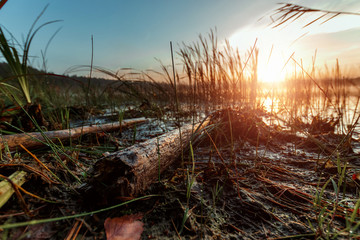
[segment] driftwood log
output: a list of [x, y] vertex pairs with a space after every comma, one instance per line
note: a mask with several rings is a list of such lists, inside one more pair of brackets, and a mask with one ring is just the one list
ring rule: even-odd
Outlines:
[[[50, 131], [41, 133], [29, 133], [1, 136], [0, 147], [4, 148], [6, 143], [10, 150], [14, 149], [21, 144], [27, 148], [31, 148], [36, 147], [43, 145], [44, 140], [46, 142], [44, 135], [53, 141], [58, 139], [63, 140], [71, 138], [76, 138], [83, 134], [99, 132], [107, 132], [114, 131], [122, 127], [129, 127], [133, 125], [142, 123], [147, 120], [144, 118], [136, 118], [122, 121], [121, 126], [119, 122], [100, 125], [88, 126], [80, 127], [71, 129], [54, 131]], [[4, 180], [0, 182], [0, 208], [7, 202], [14, 192], [12, 184], [8, 180]], [[26, 181], [27, 173], [23, 171], [17, 171], [8, 178], [15, 184], [20, 186]]]
[[144, 192], [148, 186], [159, 178], [159, 174], [165, 170], [178, 159], [178, 157], [183, 149], [189, 146], [189, 142], [195, 130], [200, 130], [209, 123], [206, 121], [201, 124], [195, 125], [188, 125], [181, 127], [181, 138], [178, 129], [162, 135], [157, 138], [153, 138], [141, 143], [136, 144], [123, 150], [115, 152], [98, 160], [93, 168], [92, 177], [87, 183], [80, 188], [80, 191], [84, 193], [84, 197], [88, 199], [96, 199], [100, 201], [99, 197], [101, 196], [103, 200], [121, 197], [132, 197]]
[[7, 145], [10, 150], [13, 150], [21, 144], [27, 148], [32, 148], [41, 146], [48, 143], [47, 142], [46, 138], [54, 141], [72, 139], [79, 137], [84, 134], [100, 132], [109, 132], [114, 131], [122, 127], [127, 127], [145, 122], [147, 120], [144, 118], [136, 118], [134, 119], [124, 120], [120, 123], [118, 122], [99, 125], [86, 126], [63, 130], [48, 131], [43, 133], [37, 132], [8, 135], [0, 136], [0, 148], [3, 149]]

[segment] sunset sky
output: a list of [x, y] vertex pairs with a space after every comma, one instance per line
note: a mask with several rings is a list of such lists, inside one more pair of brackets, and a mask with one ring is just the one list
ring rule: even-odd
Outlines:
[[[327, 64], [330, 69], [338, 57], [344, 73], [360, 75], [360, 16], [339, 16], [324, 24], [316, 23], [306, 28], [302, 26], [319, 16], [310, 14], [294, 22], [274, 29], [269, 25], [275, 9], [279, 7], [278, 0], [255, 0], [251, 1], [239, 0], [184, 0], [180, 1], [166, 0], [120, 0], [94, 1], [85, 0], [69, 1], [20, 0], [14, 1], [9, 0], [0, 11], [0, 23], [21, 42], [41, 10], [49, 3], [48, 8], [38, 23], [42, 23], [52, 20], [63, 20], [43, 28], [35, 38], [31, 49], [32, 61], [35, 67], [41, 67], [41, 50], [45, 49], [48, 41], [57, 30], [61, 29], [50, 44], [46, 55], [48, 70], [60, 74], [70, 67], [77, 65], [89, 65], [91, 57], [91, 36], [94, 36], [94, 64], [113, 70], [121, 68], [133, 68], [138, 70], [157, 69], [159, 65], [155, 58], [159, 59], [165, 64], [170, 64], [169, 42], [172, 41], [176, 49], [181, 42], [190, 43], [196, 41], [199, 34], [205, 35], [212, 29], [217, 28], [218, 41], [229, 39], [230, 43], [244, 53], [253, 45], [256, 39], [260, 50], [259, 74], [262, 79], [270, 72], [278, 72], [293, 52], [296, 59], [303, 59], [304, 63], [310, 64], [312, 57], [317, 49], [317, 63], [320, 67]], [[287, 1], [283, 2], [294, 3], [309, 7], [330, 10], [360, 12], [360, 0], [309, 0]], [[177, 56], [176, 63], [181, 62]]]

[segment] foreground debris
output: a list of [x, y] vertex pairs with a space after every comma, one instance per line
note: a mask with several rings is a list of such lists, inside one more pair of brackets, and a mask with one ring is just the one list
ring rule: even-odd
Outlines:
[[26, 179], [26, 177], [25, 179], [27, 173], [23, 171], [17, 171], [8, 177], [2, 176], [1, 177], [6, 179], [0, 182], [0, 208], [4, 205], [15, 191], [16, 190], [16, 186], [20, 186], [25, 183]]
[[[115, 131], [121, 128], [127, 128], [137, 124], [143, 123], [148, 120], [144, 118], [139, 118], [135, 119], [131, 119], [125, 120], [120, 123], [119, 122], [100, 125], [86, 126], [70, 129], [54, 131], [44, 132], [43, 133], [37, 132], [18, 134], [2, 136], [2, 140], [0, 143], [0, 148], [7, 148], [7, 150], [13, 150], [21, 146], [21, 148], [29, 152], [27, 148], [33, 148], [49, 144], [51, 142], [77, 138], [84, 134]], [[22, 170], [18, 170], [7, 177], [0, 174], [0, 177], [4, 179], [0, 183], [0, 208], [7, 202], [14, 192], [19, 196], [19, 192], [18, 188], [26, 182], [28, 177], [28, 173]], [[49, 169], [38, 160], [43, 167], [50, 171]], [[9, 164], [5, 164], [0, 167], [4, 167]]]
[[[61, 157], [68, 167], [81, 181], [77, 183], [71, 175], [58, 167], [46, 153], [38, 157], [71, 188], [67, 188], [60, 184], [47, 182], [45, 177], [31, 173], [30, 178], [24, 185], [25, 189], [57, 203], [50, 203], [24, 196], [24, 201], [33, 217], [22, 211], [15, 196], [1, 209], [0, 216], [1, 225], [6, 221], [20, 222], [34, 219], [70, 216], [84, 212], [89, 214], [71, 219], [25, 227], [20, 227], [9, 230], [8, 237], [20, 236], [25, 231], [33, 239], [36, 233], [46, 230], [48, 238], [64, 238], [68, 236], [77, 236], [85, 238], [105, 238], [105, 227], [108, 235], [108, 219], [115, 219], [116, 224], [109, 229], [115, 230], [121, 226], [119, 219], [123, 216], [135, 216], [130, 222], [136, 224], [133, 228], [144, 239], [172, 239], [180, 237], [186, 239], [266, 239], [297, 238], [301, 239], [356, 238], [360, 236], [359, 225], [358, 177], [360, 167], [359, 156], [354, 146], [360, 145], [357, 141], [349, 136], [342, 136], [333, 132], [300, 134], [294, 130], [286, 129], [282, 126], [265, 124], [263, 119], [270, 116], [265, 112], [246, 109], [224, 109], [213, 114], [202, 135], [189, 151], [183, 151], [183, 165], [177, 155], [181, 155], [181, 150], [188, 142], [195, 127], [182, 127], [181, 141], [177, 129], [143, 142], [133, 137], [136, 132], [133, 128], [98, 140], [105, 146], [107, 137], [119, 145], [111, 151], [96, 156], [74, 149], [69, 153], [78, 158], [76, 164], [86, 163], [93, 171], [86, 170], [87, 176], [81, 178], [81, 169], [61, 154]], [[4, 172], [14, 170], [14, 165], [2, 164], [0, 170]], [[93, 213], [92, 210], [105, 209], [120, 203], [125, 204], [111, 210]], [[117, 149], [131, 143], [136, 143], [122, 151]], [[133, 199], [138, 195], [143, 196], [142, 200]], [[24, 170], [23, 165], [18, 164], [16, 168]], [[152, 128], [151, 122], [144, 125]], [[345, 139], [348, 144], [339, 144]], [[147, 127], [143, 127], [140, 131], [145, 131]]]
[[117, 152], [112, 153], [101, 159], [95, 164], [92, 175], [93, 176], [86, 186], [84, 186], [86, 198], [93, 199], [94, 196], [101, 196], [107, 198], [109, 194], [113, 197], [119, 196], [124, 197], [136, 196], [145, 191], [149, 185], [159, 179], [159, 175], [163, 172], [168, 169], [170, 165], [174, 164], [181, 152], [189, 146], [189, 142], [196, 132], [207, 126], [208, 121], [204, 121], [200, 124], [195, 125], [190, 124], [157, 137], [134, 145], [130, 147]]
[[[352, 180], [353, 173], [360, 168], [359, 155], [349, 150], [348, 144], [341, 149], [332, 146], [337, 139], [338, 143], [342, 138], [334, 133], [314, 136], [300, 137], [295, 132], [282, 130], [277, 126], [269, 126], [261, 119], [268, 114], [254, 111], [225, 109], [214, 114], [212, 122], [219, 124], [218, 131], [213, 131], [208, 139], [194, 149], [194, 162], [190, 158], [186, 169], [178, 169], [175, 174], [184, 181], [177, 184], [177, 188], [186, 185], [191, 187], [191, 196], [187, 201], [185, 196], [171, 194], [189, 203], [188, 206], [182, 206], [187, 217], [182, 236], [195, 236], [202, 238], [209, 236], [216, 239], [267, 239], [298, 238], [302, 239], [352, 238], [360, 237], [358, 199], [358, 183]], [[314, 137], [327, 140], [320, 143], [339, 153], [334, 155], [326, 151], [314, 141]], [[182, 224], [180, 216], [174, 225], [181, 229]], [[190, 172], [187, 177], [182, 177], [184, 171]], [[151, 235], [151, 230], [147, 231], [145, 226], [145, 231]]]
[[84, 126], [70, 129], [42, 132], [35, 132], [1, 136], [0, 147], [2, 149], [6, 147], [11, 150], [15, 149], [21, 144], [27, 148], [32, 148], [44, 145], [50, 144], [49, 141], [60, 141], [77, 138], [85, 134], [101, 132], [110, 132], [118, 129], [132, 126], [132, 125], [144, 123], [147, 120], [144, 118], [136, 118], [138, 119], [123, 120], [125, 121], [98, 125], [88, 126]]

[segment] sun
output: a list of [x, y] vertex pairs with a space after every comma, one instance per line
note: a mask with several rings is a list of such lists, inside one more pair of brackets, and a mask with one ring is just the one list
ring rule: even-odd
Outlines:
[[240, 49], [249, 49], [247, 47], [256, 45], [259, 50], [257, 70], [258, 68], [258, 81], [266, 83], [276, 83], [284, 81], [286, 77], [292, 75], [293, 70], [291, 65], [292, 61], [289, 61], [289, 57], [298, 50], [296, 44], [294, 44], [294, 40], [298, 38], [298, 33], [295, 33], [287, 31], [287, 34], [279, 34], [272, 29], [266, 28], [262, 26], [254, 27], [247, 27], [239, 29], [230, 36], [229, 40], [232, 45], [237, 47]]
[[259, 54], [258, 65], [258, 80], [259, 82], [270, 83], [275, 83], [280, 82], [285, 80], [286, 70], [286, 60], [282, 57], [280, 53], [275, 52], [271, 52], [267, 57], [266, 54]]

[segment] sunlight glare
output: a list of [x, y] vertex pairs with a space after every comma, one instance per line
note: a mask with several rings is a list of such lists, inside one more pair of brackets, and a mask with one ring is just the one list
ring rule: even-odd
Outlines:
[[289, 31], [285, 35], [281, 34], [278, 34], [270, 29], [263, 28], [257, 27], [259, 28], [248, 29], [250, 28], [240, 29], [231, 36], [229, 40], [231, 44], [241, 49], [245, 49], [249, 46], [253, 45], [256, 38], [258, 40], [256, 45], [259, 50], [258, 61], [258, 82], [275, 83], [280, 82], [284, 80], [286, 76], [286, 68], [285, 64], [295, 49], [291, 44], [297, 36], [297, 34]]
[[266, 110], [267, 112], [278, 113], [280, 110], [280, 101], [277, 99], [269, 97], [268, 97], [263, 100], [262, 105], [265, 111]]
[[263, 54], [259, 56], [258, 71], [258, 80], [261, 82], [274, 83], [283, 81], [285, 78], [285, 71], [284, 67], [286, 62], [287, 61], [283, 59], [280, 54], [272, 51], [270, 57]]

